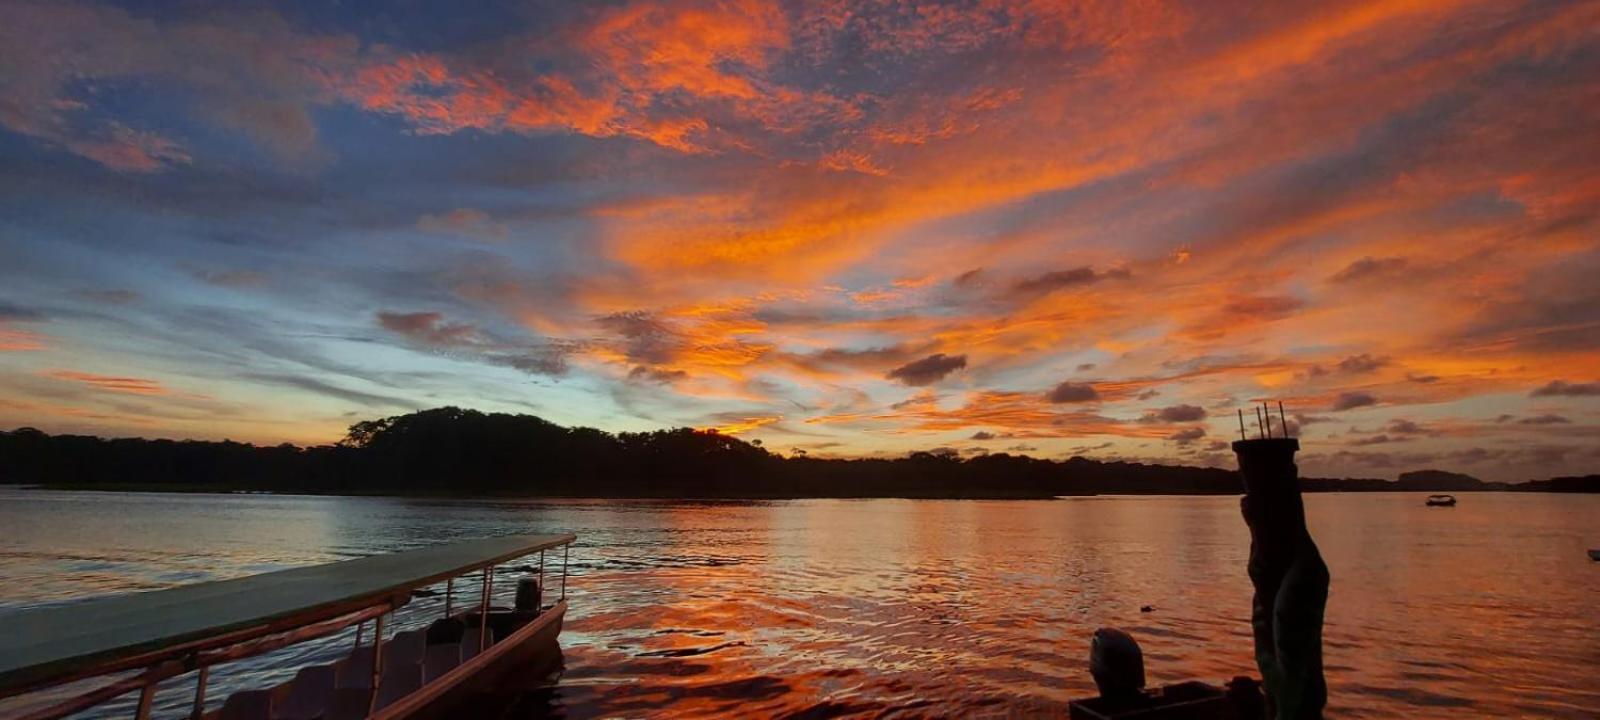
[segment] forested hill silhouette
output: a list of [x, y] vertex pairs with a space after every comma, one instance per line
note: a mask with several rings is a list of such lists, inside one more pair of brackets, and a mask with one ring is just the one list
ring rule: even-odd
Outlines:
[[[1242, 486], [1233, 470], [1097, 461], [1076, 457], [1061, 462], [999, 453], [962, 459], [951, 453], [916, 452], [899, 459], [829, 459], [781, 456], [731, 436], [689, 429], [614, 434], [592, 428], [561, 426], [533, 416], [489, 413], [447, 407], [354, 424], [338, 445], [302, 448], [291, 445], [264, 447], [232, 442], [118, 439], [48, 434], [29, 428], [0, 433], [0, 483], [107, 489], [264, 490], [284, 492], [678, 498], [882, 497], [1025, 498], [1104, 493], [1238, 494]], [[1440, 470], [1403, 474], [1399, 481], [1306, 479], [1307, 490], [1362, 491], [1401, 490], [1450, 491], [1513, 489], [1577, 492], [1600, 492], [1600, 475], [1506, 486]]]

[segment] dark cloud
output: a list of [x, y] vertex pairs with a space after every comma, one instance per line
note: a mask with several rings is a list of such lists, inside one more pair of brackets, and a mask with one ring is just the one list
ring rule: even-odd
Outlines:
[[1189, 427], [1169, 435], [1167, 439], [1182, 445], [1186, 445], [1205, 437], [1206, 433], [1205, 429], [1200, 427]]
[[1352, 446], [1366, 446], [1382, 444], [1386, 444], [1398, 441], [1385, 434], [1378, 434], [1352, 440], [1348, 444]]
[[1574, 383], [1563, 380], [1555, 380], [1530, 392], [1530, 397], [1569, 396], [1575, 397], [1582, 396], [1600, 396], [1600, 382], [1582, 383]]
[[1408, 435], [1421, 434], [1426, 432], [1425, 428], [1417, 423], [1406, 419], [1393, 419], [1388, 425], [1386, 429], [1388, 432], [1401, 435]]
[[890, 408], [896, 410], [901, 410], [920, 405], [937, 403], [940, 397], [930, 391], [924, 391], [916, 394], [909, 398], [891, 404]]
[[596, 323], [604, 330], [621, 337], [624, 342], [624, 351], [628, 358], [637, 362], [651, 365], [668, 363], [673, 359], [680, 344], [672, 329], [652, 313], [645, 311], [630, 311], [610, 314], [597, 318]]
[[939, 353], [906, 364], [889, 371], [886, 377], [909, 386], [922, 386], [932, 384], [941, 380], [950, 374], [967, 366], [967, 359], [965, 355], [951, 356]]
[[1408, 381], [1423, 384], [1427, 384], [1436, 382], [1441, 379], [1438, 375], [1408, 373], [1406, 377]]
[[1365, 392], [1345, 392], [1338, 395], [1330, 407], [1331, 411], [1343, 411], [1377, 404], [1377, 398]]
[[1329, 278], [1330, 282], [1343, 284], [1390, 277], [1408, 268], [1409, 263], [1405, 258], [1395, 257], [1378, 258], [1370, 257], [1364, 257], [1347, 266]]
[[827, 367], [841, 367], [861, 369], [881, 368], [887, 365], [903, 364], [910, 358], [918, 356], [929, 348], [927, 344], [915, 346], [901, 345], [864, 349], [828, 348], [809, 354], [786, 355], [801, 366], [810, 368]]
[[1260, 321], [1281, 319], [1290, 315], [1304, 306], [1305, 302], [1298, 298], [1290, 296], [1246, 296], [1235, 298], [1226, 303], [1222, 309], [1226, 315]]
[[688, 373], [684, 371], [642, 366], [635, 366], [629, 373], [629, 380], [658, 383], [663, 384], [671, 384], [688, 378]]
[[569, 368], [567, 359], [570, 354], [579, 349], [578, 344], [555, 342], [531, 346], [496, 341], [470, 323], [448, 323], [440, 312], [415, 312], [409, 313], [379, 312], [376, 316], [379, 325], [389, 331], [402, 336], [413, 343], [429, 348], [465, 354], [471, 359], [494, 365], [509, 367], [530, 374], [557, 376], [565, 374]]
[[1173, 423], [1178, 422], [1191, 422], [1204, 419], [1207, 415], [1206, 409], [1198, 406], [1182, 404], [1163, 408], [1146, 416], [1153, 421]]
[[1571, 420], [1565, 417], [1553, 414], [1545, 414], [1536, 416], [1528, 417], [1517, 420], [1518, 424], [1532, 425], [1570, 424]]
[[485, 356], [489, 362], [504, 365], [529, 374], [557, 376], [565, 374], [569, 368], [567, 361], [568, 352], [561, 349], [551, 349], [526, 353], [491, 353]]
[[445, 322], [441, 312], [417, 312], [407, 313], [379, 312], [376, 316], [379, 325], [385, 329], [404, 336], [411, 340], [425, 345], [438, 346], [459, 346], [473, 344], [478, 338], [478, 329], [470, 324]]
[[952, 282], [955, 286], [964, 288], [978, 285], [985, 274], [984, 268], [976, 268], [962, 273], [954, 278]]
[[973, 433], [970, 437], [971, 440], [991, 440], [997, 437], [994, 433], [986, 431], [980, 431]]
[[1123, 268], [1115, 268], [1102, 272], [1097, 271], [1087, 265], [1066, 270], [1051, 271], [1041, 275], [1019, 281], [1012, 286], [1012, 293], [1019, 295], [1041, 295], [1069, 288], [1086, 286], [1108, 279], [1125, 279], [1131, 276], [1130, 272]]
[[7, 303], [0, 301], [0, 321], [24, 322], [41, 321], [47, 318], [45, 314], [38, 310]]
[[1088, 383], [1076, 383], [1068, 381], [1059, 384], [1046, 394], [1046, 399], [1052, 403], [1072, 403], [1095, 402], [1100, 401], [1100, 395], [1093, 385]]
[[1600, 251], [1556, 263], [1530, 274], [1511, 295], [1489, 305], [1457, 339], [1463, 342], [1513, 347], [1532, 352], [1584, 352], [1600, 349], [1600, 282], [1594, 282], [1600, 275]]
[[1344, 358], [1336, 366], [1338, 370], [1345, 373], [1354, 374], [1370, 373], [1383, 367], [1390, 363], [1390, 359], [1386, 357], [1377, 357], [1367, 354], [1362, 354]]
[[1095, 363], [1083, 363], [1076, 366], [1076, 371], [1080, 372], [1084, 372], [1092, 370], [1097, 367]]

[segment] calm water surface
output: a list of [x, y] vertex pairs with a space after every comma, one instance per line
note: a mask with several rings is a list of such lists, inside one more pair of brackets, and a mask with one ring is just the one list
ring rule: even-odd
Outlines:
[[[1253, 673], [1248, 622], [1247, 535], [1233, 497], [1094, 498], [1014, 502], [869, 500], [710, 504], [597, 501], [450, 501], [383, 498], [77, 493], [0, 489], [0, 616], [14, 609], [225, 578], [491, 534], [570, 531], [581, 537], [572, 555], [571, 610], [562, 640], [566, 666], [556, 685], [523, 700], [528, 716], [988, 716], [1064, 714], [1067, 699], [1094, 692], [1085, 666], [1089, 633], [1098, 626], [1119, 625], [1142, 641], [1152, 683]], [[1600, 572], [1583, 551], [1600, 543], [1600, 498], [1525, 494], [1465, 494], [1455, 509], [1426, 509], [1419, 494], [1310, 495], [1309, 520], [1333, 576], [1324, 637], [1332, 717], [1600, 717]], [[326, 659], [348, 647], [347, 636], [237, 664], [215, 677], [210, 696], [219, 703], [228, 689], [282, 678], [301, 662]], [[193, 682], [181, 678], [162, 691], [157, 705], [172, 717], [188, 704]], [[436, 609], [419, 600], [400, 624], [425, 622]]]

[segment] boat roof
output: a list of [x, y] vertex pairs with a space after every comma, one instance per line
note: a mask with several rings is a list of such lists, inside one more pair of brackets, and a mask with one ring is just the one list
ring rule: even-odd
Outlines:
[[413, 589], [574, 541], [574, 534], [492, 537], [149, 592], [132, 593], [60, 606], [0, 614], [0, 698], [26, 686], [38, 686], [83, 670], [178, 649], [193, 651], [197, 642], [228, 634], [223, 645], [333, 618], [377, 605]]

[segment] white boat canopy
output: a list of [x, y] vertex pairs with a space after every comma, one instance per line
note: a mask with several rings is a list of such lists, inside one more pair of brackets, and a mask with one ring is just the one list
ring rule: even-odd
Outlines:
[[76, 677], [149, 665], [339, 617], [376, 606], [397, 607], [407, 601], [411, 590], [573, 542], [573, 534], [493, 537], [143, 593], [133, 593], [61, 606], [0, 614], [0, 698]]

